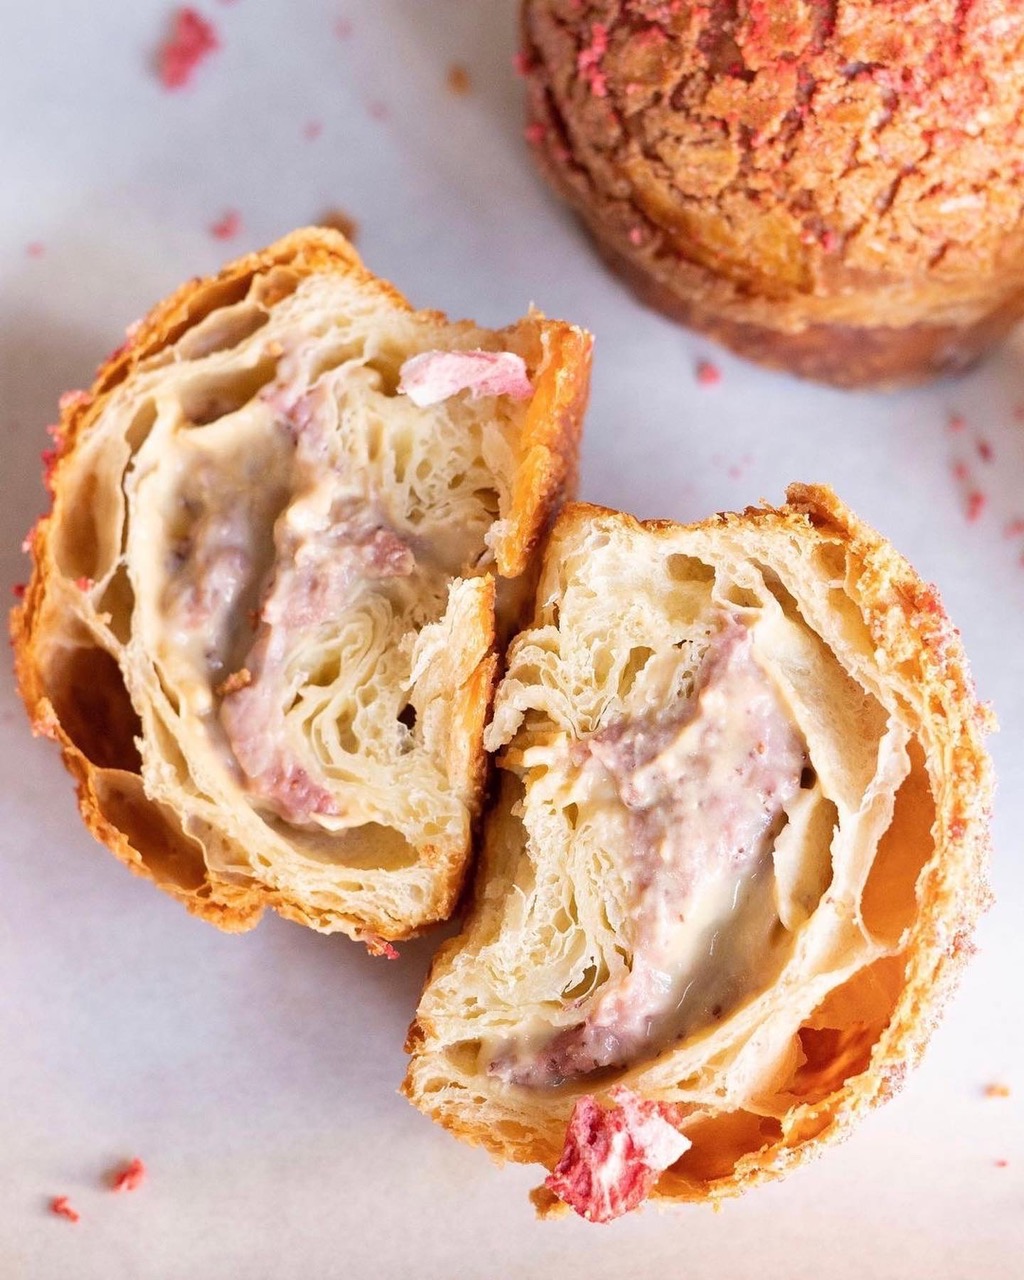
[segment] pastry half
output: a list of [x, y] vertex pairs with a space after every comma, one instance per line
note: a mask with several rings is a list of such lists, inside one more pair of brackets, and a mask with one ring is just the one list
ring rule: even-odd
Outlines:
[[613, 1217], [645, 1199], [713, 1201], [780, 1174], [840, 1135], [864, 1108], [891, 1095], [921, 1051], [969, 947], [970, 932], [985, 902], [991, 769], [982, 742], [988, 716], [976, 701], [959, 641], [936, 595], [882, 537], [861, 523], [827, 488], [793, 485], [783, 508], [756, 508], [682, 528], [577, 504], [565, 509], [546, 552], [532, 625], [513, 641], [485, 742], [499, 755], [500, 790], [490, 813], [470, 919], [436, 959], [409, 1037], [408, 1097], [434, 1120], [501, 1159], [540, 1163], [554, 1171], [536, 1197], [541, 1213], [572, 1207], [594, 1221]]
[[379, 942], [406, 936], [450, 914], [464, 877], [485, 769], [481, 739], [493, 684], [495, 633], [509, 630], [532, 581], [534, 555], [573, 476], [589, 373], [590, 336], [535, 313], [499, 332], [413, 310], [398, 292], [366, 271], [349, 243], [335, 232], [306, 229], [179, 290], [131, 330], [126, 344], [101, 369], [91, 390], [64, 396], [50, 480], [54, 506], [28, 539], [34, 567], [23, 603], [11, 617], [18, 679], [34, 728], [59, 741], [88, 826], [124, 862], [224, 929], [247, 929], [267, 906], [303, 923]]

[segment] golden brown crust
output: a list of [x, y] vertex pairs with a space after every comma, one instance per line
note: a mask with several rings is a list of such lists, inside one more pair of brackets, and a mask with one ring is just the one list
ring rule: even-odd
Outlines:
[[[985, 874], [990, 850], [991, 765], [982, 740], [993, 727], [991, 712], [978, 703], [958, 635], [933, 588], [923, 582], [904, 558], [823, 486], [793, 484], [784, 507], [755, 507], [714, 517], [690, 529], [709, 538], [731, 534], [798, 539], [827, 573], [844, 577], [843, 596], [857, 607], [849, 625], [864, 629], [881, 679], [900, 697], [912, 691], [913, 751], [921, 754], [922, 803], [910, 794], [864, 889], [864, 910], [875, 929], [893, 929], [889, 950], [830, 993], [800, 1029], [799, 1051], [760, 1112], [688, 1105], [691, 1150], [660, 1178], [653, 1199], [716, 1202], [786, 1173], [847, 1133], [861, 1113], [892, 1096], [919, 1058], [971, 951], [971, 933], [991, 898]], [[479, 1098], [465, 1087], [445, 1098], [437, 1086], [445, 1071], [445, 1034], [430, 994], [452, 978], [462, 949], [491, 937], [496, 904], [487, 902], [488, 882], [500, 860], [496, 851], [504, 808], [500, 800], [488, 818], [488, 841], [478, 866], [474, 905], [462, 934], [444, 944], [435, 959], [406, 1047], [412, 1058], [403, 1090], [414, 1104], [465, 1141], [485, 1146], [495, 1158], [554, 1165], [572, 1096], [505, 1098], [478, 1121], [490, 1086], [481, 1081]], [[674, 537], [680, 530], [669, 522], [645, 522], [584, 503], [567, 506], [553, 531], [541, 579], [550, 586], [552, 566], [587, 527]], [[899, 852], [913, 843], [900, 823], [917, 822], [913, 844], [926, 843], [923, 858], [904, 863]], [[541, 1216], [565, 1212], [562, 1203], [542, 1188], [533, 1198]], [[659, 1081], [657, 1097], [664, 1082], [679, 1078], [659, 1062], [633, 1079]], [[884, 922], [892, 901], [899, 901], [899, 930]]]
[[[412, 309], [394, 287], [368, 273], [350, 244], [335, 231], [313, 228], [293, 233], [268, 248], [231, 263], [214, 277], [186, 283], [129, 330], [127, 341], [100, 367], [91, 390], [63, 396], [48, 480], [55, 506], [31, 533], [32, 572], [22, 603], [12, 611], [10, 625], [18, 686], [35, 732], [55, 739], [76, 785], [80, 810], [89, 829], [132, 871], [153, 880], [194, 913], [229, 931], [252, 928], [265, 908], [320, 929], [342, 928], [356, 936], [406, 937], [451, 913], [466, 875], [467, 853], [441, 844], [421, 850], [421, 862], [436, 871], [430, 897], [416, 922], [362, 912], [350, 918], [315, 896], [301, 901], [250, 876], [219, 874], [205, 864], [201, 845], [184, 831], [179, 813], [145, 793], [135, 741], [142, 730], [114, 658], [82, 631], [82, 648], [68, 648], [70, 665], [57, 691], [50, 687], [44, 648], [68, 618], [61, 593], [72, 588], [56, 565], [55, 538], [65, 505], [64, 475], [113, 395], [146, 362], [218, 309], [244, 299], [255, 278], [265, 282], [272, 305], [275, 290], [312, 275], [340, 276], [403, 313]], [[506, 331], [533, 351], [536, 393], [527, 424], [528, 449], [523, 477], [517, 477], [499, 569], [510, 576], [524, 572], [572, 478], [588, 383], [590, 338], [569, 326], [545, 321], [538, 313]], [[467, 641], [483, 654], [462, 687], [453, 710], [453, 751], [478, 800], [488, 765], [480, 744], [494, 679], [494, 582], [479, 594]], [[447, 323], [441, 313], [420, 313], [426, 318]]]
[[[843, 386], [898, 385], [961, 369], [1002, 335], [1024, 308], [1024, 244], [1021, 187], [1009, 157], [1024, 155], [1019, 64], [1024, 22], [1000, 0], [963, 7], [952, 0], [907, 0], [901, 6], [797, 4], [774, 15], [770, 5], [686, 6], [603, 0], [582, 7], [569, 0], [524, 0], [522, 25], [529, 108], [528, 138], [548, 179], [584, 220], [605, 256], [646, 302], [755, 360]], [[853, 370], [832, 351], [836, 342], [854, 359]]]

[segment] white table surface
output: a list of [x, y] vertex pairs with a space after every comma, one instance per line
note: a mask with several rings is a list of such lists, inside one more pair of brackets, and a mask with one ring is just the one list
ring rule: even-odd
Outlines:
[[[5, 663], [0, 686], [0, 1280], [408, 1277], [707, 1278], [1001, 1280], [1024, 1275], [1024, 859], [1024, 536], [1006, 537], [1006, 524], [1024, 515], [1023, 334], [966, 379], [895, 396], [841, 394], [754, 369], [639, 307], [597, 263], [579, 229], [536, 178], [523, 143], [513, 0], [201, 0], [223, 43], [184, 91], [165, 92], [150, 65], [172, 7], [156, 0], [1, 0], [0, 27], [0, 576], [5, 594], [27, 571], [18, 544], [44, 503], [37, 462], [61, 390], [82, 385], [127, 324], [178, 282], [339, 207], [359, 221], [358, 245], [371, 269], [394, 280], [414, 302], [499, 325], [534, 303], [596, 332], [596, 363], [582, 474], [582, 496], [640, 514], [687, 519], [781, 494], [789, 479], [827, 480], [938, 584], [1003, 726], [992, 745], [1000, 778], [993, 878], [999, 901], [979, 931], [979, 952], [924, 1062], [900, 1097], [867, 1121], [850, 1141], [789, 1179], [724, 1208], [640, 1213], [608, 1227], [536, 1222], [525, 1196], [538, 1171], [497, 1167], [430, 1124], [394, 1092], [403, 1072], [402, 1040], [434, 942], [405, 945], [398, 964], [372, 959], [358, 946], [270, 918], [245, 937], [223, 936], [126, 871], [82, 829], [55, 749], [31, 738]], [[102, 1183], [111, 1168], [138, 1154], [150, 1170], [142, 1190], [115, 1197]], [[965, 458], [988, 502], [970, 523], [952, 464]], [[221, 243], [208, 230], [230, 208], [242, 216], [239, 235]], [[697, 384], [694, 364], [710, 354], [724, 374], [715, 388]], [[445, 87], [454, 62], [469, 69], [472, 91], [459, 98]], [[74, 1225], [47, 1212], [61, 1193], [82, 1213]], [[988, 1081], [1010, 1084], [1010, 1099], [984, 1098]]]

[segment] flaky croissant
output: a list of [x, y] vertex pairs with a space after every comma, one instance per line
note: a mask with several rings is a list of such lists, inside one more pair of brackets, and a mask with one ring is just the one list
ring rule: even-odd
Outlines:
[[988, 716], [976, 701], [959, 641], [937, 597], [890, 546], [824, 488], [793, 485], [782, 509], [752, 509], [683, 528], [575, 504], [564, 511], [546, 552], [532, 626], [513, 641], [485, 742], [500, 755], [501, 788], [488, 820], [471, 917], [437, 957], [410, 1034], [406, 1094], [433, 1119], [502, 1159], [541, 1163], [553, 1171], [534, 1198], [542, 1214], [572, 1208], [593, 1221], [613, 1218], [648, 1197], [684, 1201], [717, 1200], [787, 1171], [843, 1131], [866, 1106], [889, 1097], [920, 1053], [969, 947], [968, 936], [985, 902], [991, 770], [982, 742]]
[[589, 335], [534, 314], [497, 333], [412, 309], [392, 287], [369, 274], [338, 233], [307, 229], [181, 289], [142, 321], [100, 371], [92, 390], [64, 397], [52, 475], [53, 509], [30, 536], [33, 576], [12, 621], [18, 681], [34, 727], [59, 741], [87, 824], [124, 862], [224, 929], [247, 929], [267, 906], [318, 929], [343, 931], [379, 947], [449, 915], [463, 881], [485, 768], [481, 740], [495, 670], [496, 581], [499, 629], [509, 629], [531, 580], [532, 556], [573, 477], [589, 369]]

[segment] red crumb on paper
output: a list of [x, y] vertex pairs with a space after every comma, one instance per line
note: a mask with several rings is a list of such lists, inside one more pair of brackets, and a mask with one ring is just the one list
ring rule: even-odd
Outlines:
[[80, 1215], [70, 1204], [67, 1196], [62, 1195], [53, 1198], [50, 1202], [50, 1211], [55, 1215], [64, 1218], [73, 1223], [77, 1223], [80, 1219]]
[[132, 1192], [138, 1189], [144, 1181], [147, 1173], [146, 1168], [142, 1160], [136, 1157], [121, 1169], [115, 1173], [111, 1181], [111, 1189], [116, 1192]]
[[967, 479], [969, 474], [969, 470], [965, 461], [960, 459], [952, 461], [951, 470], [954, 480], [963, 481]]
[[242, 222], [241, 217], [237, 210], [227, 210], [218, 220], [209, 227], [210, 234], [217, 240], [228, 240], [234, 238], [241, 229]]
[[1009, 1161], [1005, 1158], [998, 1158], [993, 1161], [996, 1168], [1004, 1168], [1008, 1167]]
[[364, 935], [363, 940], [370, 955], [395, 960], [400, 958], [398, 950], [389, 942], [377, 935]]
[[448, 91], [457, 96], [465, 96], [471, 92], [472, 86], [472, 80], [468, 70], [463, 64], [453, 63], [448, 69], [446, 77], [446, 84]]
[[1001, 1082], [990, 1082], [984, 1086], [983, 1093], [984, 1097], [991, 1099], [998, 1098], [1006, 1098], [1010, 1096], [1011, 1092], [1009, 1086]]
[[313, 119], [306, 122], [303, 128], [303, 135], [306, 140], [310, 141], [314, 141], [321, 136], [323, 129], [323, 124], [321, 120]]
[[965, 509], [965, 516], [968, 522], [974, 523], [981, 515], [987, 503], [986, 495], [979, 490], [973, 488], [967, 495]]
[[27, 583], [17, 583], [12, 585], [12, 593], [16, 599], [20, 600], [24, 598], [27, 588]]
[[966, 420], [962, 414], [958, 412], [951, 412], [948, 418], [948, 426], [949, 430], [955, 433], [962, 432], [966, 426]]
[[706, 386], [713, 386], [721, 382], [722, 376], [720, 368], [712, 362], [707, 360], [700, 360], [696, 367], [696, 379], [699, 385]]
[[399, 392], [406, 395], [418, 408], [440, 403], [463, 391], [468, 391], [474, 400], [482, 396], [506, 396], [519, 401], [529, 399], [534, 392], [523, 359], [513, 352], [465, 351], [436, 351], [424, 352], [405, 361], [400, 370]]
[[527, 142], [531, 145], [539, 145], [544, 142], [546, 135], [546, 129], [540, 122], [533, 122], [524, 129], [524, 136]]
[[334, 33], [337, 38], [343, 40], [347, 40], [352, 36], [353, 32], [352, 22], [347, 17], [339, 17], [334, 24]]
[[164, 87], [170, 90], [184, 87], [190, 82], [197, 67], [213, 52], [219, 48], [219, 40], [215, 28], [192, 7], [182, 7], [174, 12], [170, 33], [158, 53], [157, 62], [159, 77]]
[[524, 78], [533, 70], [534, 65], [531, 59], [526, 53], [520, 51], [513, 55], [512, 62], [513, 70], [517, 76]]
[[608, 47], [608, 28], [603, 24], [595, 22], [591, 28], [589, 44], [579, 52], [577, 59], [577, 70], [588, 85], [593, 96], [600, 98], [607, 96], [607, 83], [605, 75], [600, 66]]
[[635, 1208], [649, 1195], [661, 1173], [682, 1156], [691, 1144], [675, 1127], [676, 1107], [643, 1099], [622, 1085], [610, 1090], [614, 1105], [606, 1109], [599, 1106], [594, 1097], [587, 1095], [577, 1099], [568, 1125], [562, 1157], [543, 1184], [584, 1218], [593, 1222], [608, 1222]]
[[1004, 529], [1004, 537], [1010, 538], [1017, 537], [1024, 535], [1024, 518], [1018, 517], [1007, 523]]
[[983, 439], [979, 439], [976, 444], [977, 452], [982, 461], [986, 462], [991, 462], [993, 457], [993, 450], [991, 444], [987, 441]]
[[39, 258], [43, 256], [45, 252], [45, 245], [40, 241], [34, 241], [26, 244], [26, 253], [29, 258]]
[[386, 104], [378, 100], [368, 104], [368, 111], [371, 118], [378, 121], [385, 121], [389, 119], [390, 114], [389, 109]]

